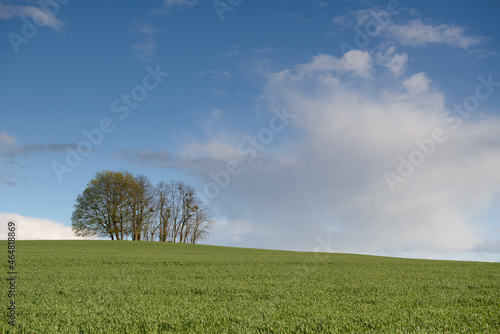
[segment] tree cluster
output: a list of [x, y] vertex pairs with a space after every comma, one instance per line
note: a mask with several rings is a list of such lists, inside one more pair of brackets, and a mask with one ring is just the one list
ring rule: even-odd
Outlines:
[[107, 236], [113, 240], [122, 240], [126, 239], [152, 241], [188, 243], [195, 243], [207, 237], [213, 222], [213, 215], [210, 209], [197, 198], [195, 189], [181, 181], [159, 182], [155, 187], [145, 175], [134, 176], [128, 172], [99, 171], [87, 185], [86, 189], [77, 197], [72, 216], [72, 229], [77, 236], [92, 237], [103, 237]]

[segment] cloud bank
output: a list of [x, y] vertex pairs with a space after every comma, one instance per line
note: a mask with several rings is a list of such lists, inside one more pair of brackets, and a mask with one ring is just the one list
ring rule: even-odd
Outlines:
[[[221, 135], [204, 143], [192, 143], [187, 148], [188, 156], [172, 158], [169, 154], [146, 152], [144, 164], [157, 165], [161, 163], [151, 161], [156, 157], [171, 167], [190, 170], [208, 183], [219, 179], [222, 191], [209, 202], [227, 222], [237, 222], [231, 234], [246, 245], [258, 239], [261, 247], [312, 250], [328, 235], [331, 250], [353, 252], [417, 253], [424, 254], [489, 250], [498, 247], [499, 241], [487, 239], [477, 217], [492, 206], [500, 190], [500, 118], [491, 116], [481, 118], [471, 112], [468, 96], [462, 101], [448, 101], [434, 85], [429, 75], [423, 72], [406, 74], [403, 60], [398, 65], [376, 60], [377, 56], [366, 51], [351, 51], [342, 57], [320, 54], [305, 63], [268, 75], [263, 96], [271, 106], [284, 106], [295, 116], [286, 129], [295, 135], [288, 142], [280, 141], [278, 132], [267, 145], [255, 146], [255, 157], [242, 150], [237, 140], [220, 141]], [[236, 161], [242, 170], [228, 179], [222, 171]], [[406, 56], [393, 50], [384, 50], [385, 60], [397, 55], [402, 59]], [[400, 178], [391, 187], [385, 176], [388, 172]], [[408, 172], [407, 161], [413, 162], [411, 175], [402, 175], [399, 171]], [[392, 73], [393, 82], [377, 78]], [[446, 109], [454, 102], [463, 108]], [[136, 152], [135, 163], [141, 163], [140, 155]], [[279, 142], [280, 150], [271, 149]]]
[[7, 223], [11, 221], [16, 222], [16, 240], [62, 240], [83, 239], [76, 236], [73, 233], [71, 227], [63, 225], [62, 223], [36, 217], [28, 217], [12, 213], [0, 212], [0, 221], [2, 222], [0, 232], [0, 240], [7, 240]]

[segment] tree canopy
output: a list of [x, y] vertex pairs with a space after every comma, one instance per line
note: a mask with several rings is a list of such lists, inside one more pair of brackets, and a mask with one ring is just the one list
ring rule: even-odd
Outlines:
[[130, 172], [118, 172], [105, 170], [99, 172], [90, 180], [82, 194], [77, 197], [72, 216], [72, 229], [77, 236], [92, 237], [108, 237], [114, 240], [123, 240], [129, 238], [133, 240], [159, 241], [164, 242], [194, 243], [207, 237], [210, 229], [213, 224], [213, 214], [209, 208], [197, 198], [195, 189], [181, 181], [159, 182], [155, 187], [146, 176], [142, 175], [133, 176]]

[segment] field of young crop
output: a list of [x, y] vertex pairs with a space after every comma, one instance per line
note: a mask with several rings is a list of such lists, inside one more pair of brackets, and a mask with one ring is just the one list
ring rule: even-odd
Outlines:
[[[17, 315], [15, 330], [7, 323], [8, 281], [2, 279], [0, 333], [291, 333], [327, 333], [356, 332], [393, 333], [397, 332], [438, 333], [500, 333], [500, 264], [402, 259], [342, 254], [320, 254], [190, 245], [122, 241], [18, 241], [16, 245], [17, 261], [16, 311]], [[4, 252], [1, 269], [3, 277], [7, 277], [7, 242], [0, 242], [0, 247]]]

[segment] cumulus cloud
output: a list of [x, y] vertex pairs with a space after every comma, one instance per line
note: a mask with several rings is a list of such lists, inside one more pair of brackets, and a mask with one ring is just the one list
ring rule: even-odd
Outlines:
[[11, 221], [16, 223], [16, 240], [59, 240], [80, 239], [84, 238], [76, 237], [73, 233], [71, 227], [65, 225], [61, 223], [46, 219], [35, 217], [29, 217], [18, 214], [2, 212], [0, 212], [0, 221], [2, 222], [0, 232], [0, 240], [7, 240], [7, 223]]
[[[500, 176], [495, 171], [500, 165], [500, 152], [494, 147], [500, 143], [500, 136], [496, 130], [500, 125], [500, 120], [496, 118], [473, 122], [464, 122], [462, 127], [453, 131], [448, 119], [437, 116], [445, 113], [443, 96], [437, 91], [424, 97], [431, 102], [423, 105], [421, 99], [414, 96], [427, 91], [430, 81], [425, 73], [418, 73], [401, 82], [411, 94], [401, 93], [403, 100], [370, 98], [359, 89], [336, 85], [320, 94], [300, 93], [289, 83], [278, 84], [273, 80], [268, 88], [274, 98], [279, 97], [298, 115], [297, 122], [305, 137], [305, 148], [294, 152], [298, 160], [307, 162], [301, 172], [307, 182], [297, 186], [297, 194], [316, 191], [315, 202], [323, 204], [323, 209], [330, 214], [330, 226], [337, 237], [338, 244], [348, 249], [367, 250], [395, 250], [399, 251], [423, 249], [437, 251], [468, 250], [482, 241], [476, 234], [474, 220], [469, 216], [474, 212], [485, 209], [495, 194], [500, 191]], [[396, 194], [387, 191], [387, 186], [380, 178], [382, 170], [394, 170], [398, 164], [398, 155], [410, 153], [415, 147], [415, 140], [429, 138], [432, 130], [438, 128], [446, 131], [448, 138], [413, 176], [405, 181], [402, 191]], [[317, 79], [308, 81], [313, 86]], [[309, 191], [302, 191], [310, 185]]]
[[[397, 83], [378, 81], [374, 65], [368, 60], [369, 54], [357, 54], [369, 66], [347, 65], [347, 58], [319, 55], [310, 61], [270, 75], [264, 93], [270, 105], [284, 105], [296, 116], [285, 129], [295, 136], [282, 136], [275, 132], [273, 141], [256, 153], [252, 159], [238, 148], [237, 141], [221, 141], [216, 138], [192, 146], [191, 156], [205, 157], [188, 161], [177, 167], [191, 170], [208, 184], [219, 184], [220, 192], [209, 201], [227, 221], [244, 221], [246, 232], [237, 237], [244, 240], [246, 233], [252, 241], [263, 225], [273, 232], [271, 239], [263, 235], [259, 246], [288, 249], [314, 249], [318, 244], [318, 239], [328, 235], [336, 251], [406, 253], [464, 252], [493, 247], [481, 232], [483, 227], [478, 225], [476, 215], [489, 208], [500, 191], [500, 132], [500, 119], [495, 117], [467, 119], [447, 110], [445, 98], [424, 72], [403, 77]], [[407, 159], [424, 142], [428, 144], [437, 128], [444, 140], [425, 147], [431, 152], [411, 176], [400, 181], [393, 193], [384, 178], [385, 172], [397, 173], [402, 158]], [[242, 169], [239, 174], [227, 177], [226, 166], [231, 160], [240, 162]], [[358, 71], [372, 74], [373, 85], [366, 85], [366, 77], [358, 75]], [[281, 151], [270, 149], [279, 142]], [[343, 78], [339, 73], [351, 74]], [[324, 80], [335, 75], [335, 80]], [[294, 138], [287, 143], [283, 138]]]
[[376, 57], [377, 63], [385, 67], [390, 70], [390, 71], [394, 76], [399, 77], [405, 72], [408, 66], [407, 61], [408, 63], [408, 55], [405, 53], [400, 54], [396, 52], [396, 48], [393, 46], [387, 48], [384, 52], [377, 52]]
[[284, 70], [271, 77], [275, 82], [288, 82], [286, 81], [300, 82], [307, 78], [318, 74], [322, 74], [322, 79], [325, 81], [337, 82], [338, 76], [344, 73], [364, 78], [371, 78], [373, 67], [373, 59], [368, 51], [353, 50], [346, 53], [340, 58], [330, 55], [324, 54], [320, 54], [314, 57], [311, 62], [303, 64], [299, 64], [290, 69]]
[[428, 77], [425, 72], [421, 72], [411, 76], [411, 77], [403, 81], [403, 84], [411, 95], [418, 95], [426, 91], [427, 91], [428, 87], [430, 83], [430, 79]]

